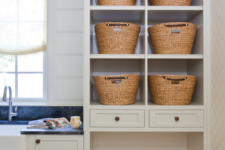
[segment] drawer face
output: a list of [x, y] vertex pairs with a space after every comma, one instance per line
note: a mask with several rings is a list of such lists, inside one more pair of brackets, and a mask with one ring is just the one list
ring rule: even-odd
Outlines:
[[126, 127], [130, 127], [135, 128], [144, 127], [144, 110], [91, 110], [90, 113], [91, 118], [90, 119], [91, 127], [100, 127], [113, 128]]
[[198, 128], [199, 127], [203, 127], [203, 110], [150, 110], [150, 127], [156, 127], [173, 128], [177, 128], [194, 127]]

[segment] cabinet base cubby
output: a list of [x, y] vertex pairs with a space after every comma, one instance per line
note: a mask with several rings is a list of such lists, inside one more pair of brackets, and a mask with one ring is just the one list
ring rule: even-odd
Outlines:
[[128, 74], [132, 74], [141, 75], [141, 79], [140, 80], [138, 89], [136, 97], [137, 100], [139, 100], [138, 104], [145, 105], [145, 100], [144, 96], [145, 90], [145, 76], [144, 78], [145, 70], [145, 60], [129, 59], [125, 60], [115, 59], [107, 59], [109, 60], [103, 59], [97, 59], [95, 60], [91, 60], [91, 68], [90, 85], [91, 89], [90, 90], [91, 92], [90, 97], [91, 101], [91, 105], [96, 105], [96, 103], [98, 103], [97, 105], [101, 105], [98, 99], [99, 99], [98, 94], [96, 89], [95, 84], [92, 78], [92, 76], [117, 75]]
[[91, 132], [91, 146], [92, 150], [139, 150], [137, 149], [144, 150], [150, 150], [148, 149], [155, 150], [204, 150], [203, 141], [204, 137], [202, 132], [128, 132], [130, 133], [124, 132]]
[[[185, 11], [179, 10], [175, 11], [167, 10], [160, 11], [152, 10], [148, 10], [148, 24], [147, 28], [151, 27], [151, 26], [163, 23], [172, 22], [189, 22], [193, 23], [197, 25], [197, 30], [191, 54], [203, 54], [203, 14], [202, 10]], [[147, 39], [148, 43], [147, 52], [149, 54], [154, 54], [153, 47], [152, 49], [152, 44], [150, 38], [149, 33], [147, 33]]]
[[95, 30], [95, 25], [105, 22], [125, 22], [139, 25], [141, 27], [135, 50], [134, 54], [145, 54], [145, 46], [144, 48], [145, 42], [145, 11], [144, 9], [136, 10], [114, 10], [106, 9], [96, 10], [94, 9], [90, 11], [91, 20], [90, 23], [90, 54], [99, 54]]
[[[197, 77], [196, 85], [192, 99], [192, 101], [190, 105], [203, 105], [204, 103], [203, 94], [204, 87], [203, 82], [203, 60], [185, 60], [181, 59], [183, 60], [148, 60], [148, 75], [193, 75]], [[151, 99], [150, 90], [148, 86], [148, 105], [154, 105]]]

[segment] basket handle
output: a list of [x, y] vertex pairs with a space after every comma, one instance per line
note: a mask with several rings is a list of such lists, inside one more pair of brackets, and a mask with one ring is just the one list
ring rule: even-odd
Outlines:
[[171, 79], [164, 76], [163, 77], [164, 79], [172, 81], [183, 81], [187, 79], [187, 77], [186, 77], [182, 79]]
[[106, 24], [106, 26], [129, 26], [129, 24]]
[[166, 27], [170, 27], [183, 26], [188, 26], [188, 24], [180, 24], [168, 25], [165, 24], [164, 26]]
[[112, 79], [128, 79], [128, 77], [105, 77], [106, 81], [108, 78], [109, 80]]

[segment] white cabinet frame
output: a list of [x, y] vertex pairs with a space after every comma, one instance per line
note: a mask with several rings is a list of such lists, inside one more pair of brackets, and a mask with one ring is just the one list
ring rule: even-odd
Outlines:
[[[177, 132], [194, 132], [190, 137], [196, 132], [197, 136], [202, 136], [203, 144], [200, 146], [202, 150], [210, 150], [210, 94], [211, 90], [210, 83], [210, 62], [210, 0], [197, 0], [193, 1], [192, 6], [183, 7], [179, 6], [148, 6], [148, 0], [138, 0], [138, 6], [122, 6], [118, 7], [110, 6], [98, 6], [95, 2], [98, 0], [85, 0], [84, 3], [84, 89], [84, 132], [85, 130], [84, 140], [85, 144], [83, 149], [87, 150], [91, 150], [91, 134], [97, 132]], [[93, 100], [92, 92], [91, 77], [93, 73], [93, 64], [96, 69], [97, 60], [103, 60], [106, 64], [108, 60], [140, 60], [140, 72], [143, 78], [142, 93], [144, 100], [134, 105], [124, 106], [105, 106]], [[195, 94], [193, 103], [186, 106], [164, 106], [156, 105], [151, 102], [148, 89], [147, 76], [149, 73], [149, 65], [153, 62], [162, 61], [166, 64], [167, 60], [176, 60], [183, 65], [187, 64], [187, 71], [183, 73], [191, 74], [195, 74], [198, 78], [199, 83]], [[134, 20], [128, 16], [124, 21], [136, 22], [142, 26], [141, 34], [143, 35], [144, 39], [142, 42], [143, 52], [139, 52], [134, 55], [102, 55], [93, 53], [93, 42], [90, 38], [94, 33], [93, 26], [98, 23], [108, 21], [104, 14], [110, 14], [109, 12], [121, 12], [120, 17], [129, 12], [140, 16], [139, 20], [133, 16]], [[173, 14], [177, 16], [178, 21], [191, 21], [198, 25], [198, 36], [195, 40], [199, 41], [194, 46], [192, 55], [155, 55], [150, 52], [147, 28], [154, 23], [150, 22], [153, 20], [161, 22], [174, 21], [174, 17], [169, 20], [165, 18], [156, 17], [163, 12], [168, 16], [168, 14]], [[94, 110], [144, 110], [145, 114], [144, 116], [145, 124], [144, 128], [99, 128], [91, 127], [91, 117], [90, 110]], [[150, 128], [150, 118], [149, 111], [151, 110], [177, 110], [192, 111], [201, 110], [203, 114], [200, 114], [203, 125], [196, 127], [192, 127], [190, 128], [185, 126], [178, 128], [165, 127], [157, 128], [154, 127]], [[189, 145], [187, 150], [195, 148], [195, 147]], [[188, 14], [189, 18], [184, 19], [184, 14]], [[116, 20], [112, 13], [112, 21]], [[197, 134], [201, 132], [204, 134]]]

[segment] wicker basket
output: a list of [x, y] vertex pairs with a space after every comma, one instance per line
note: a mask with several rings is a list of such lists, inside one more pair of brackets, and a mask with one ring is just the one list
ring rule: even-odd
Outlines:
[[156, 6], [190, 6], [192, 1], [193, 0], [150, 0], [150, 4]]
[[152, 26], [148, 28], [148, 30], [150, 37], [154, 53], [157, 54], [191, 54], [196, 33], [197, 29], [197, 27], [195, 24], [187, 22], [172, 22], [168, 23], [165, 23]]
[[98, 0], [99, 5], [106, 5], [110, 6], [110, 5], [125, 6], [131, 6], [136, 4], [136, 0]]
[[195, 76], [185, 75], [150, 75], [149, 77], [148, 75], [149, 87], [152, 99], [155, 104], [164, 105], [188, 105], [191, 101], [195, 87], [196, 83], [196, 78]]
[[135, 103], [136, 97], [137, 92], [141, 76], [140, 75], [136, 75], [124, 74], [123, 75], [111, 76], [93, 76], [94, 81], [98, 94], [99, 98], [101, 103], [105, 105], [127, 105]]
[[106, 23], [101, 23], [95, 26], [95, 30], [97, 39], [98, 50], [100, 54], [133, 54], [135, 50], [140, 31], [140, 26], [135, 24], [130, 23], [118, 22], [104, 22]]

